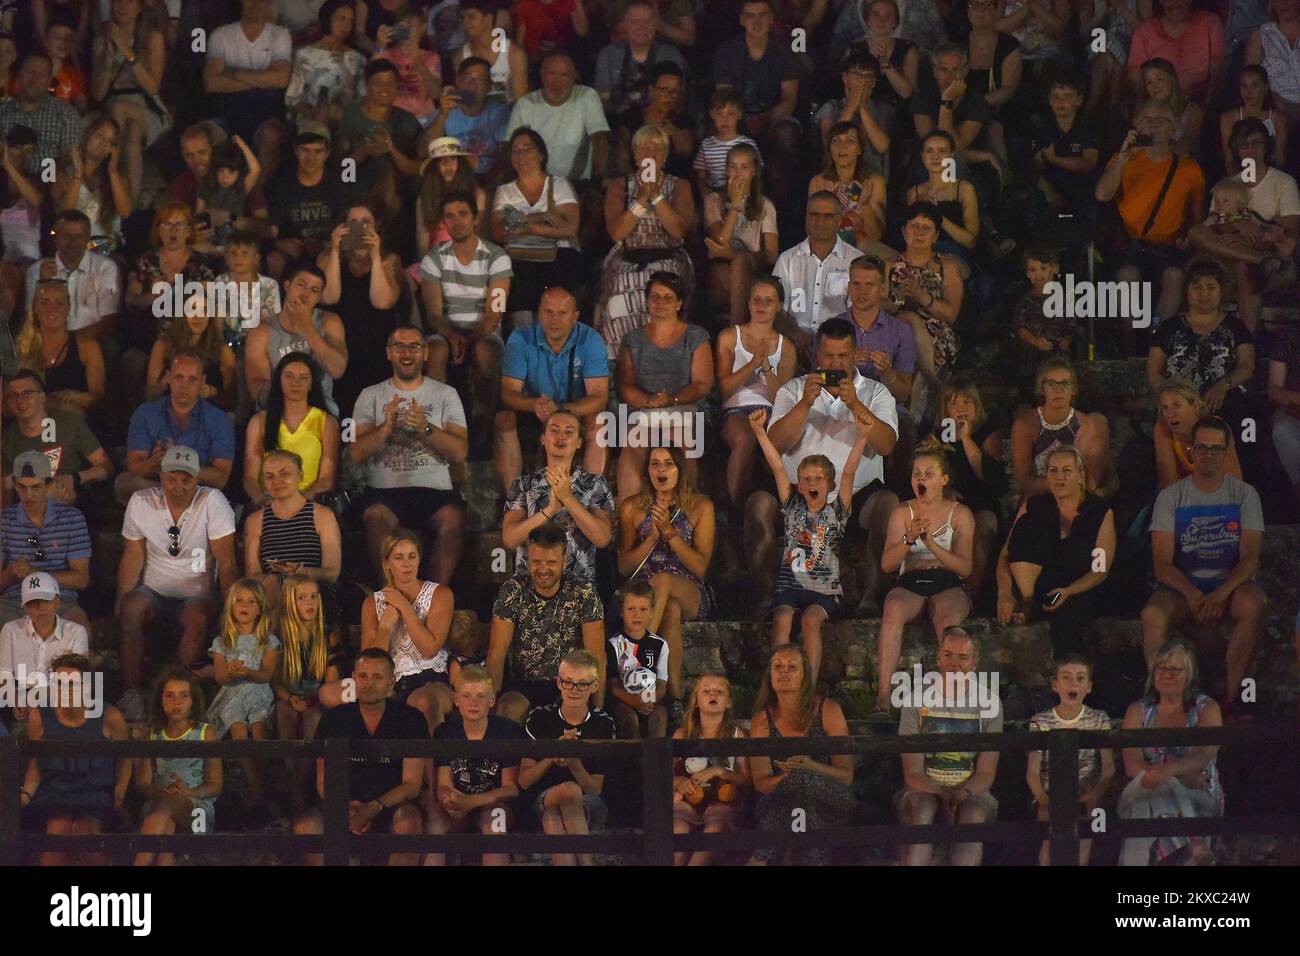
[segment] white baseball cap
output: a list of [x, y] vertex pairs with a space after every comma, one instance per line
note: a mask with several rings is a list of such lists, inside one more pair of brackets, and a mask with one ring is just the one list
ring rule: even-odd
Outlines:
[[22, 584], [21, 593], [21, 601], [23, 605], [35, 600], [52, 600], [58, 597], [60, 593], [58, 583], [51, 574], [44, 572], [35, 572], [25, 577]]

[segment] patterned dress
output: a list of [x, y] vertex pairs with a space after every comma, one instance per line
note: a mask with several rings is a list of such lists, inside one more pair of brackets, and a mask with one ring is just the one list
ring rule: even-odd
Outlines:
[[[699, 592], [699, 609], [696, 620], [705, 619], [713, 608], [713, 595], [710, 587], [683, 565], [668, 543], [661, 539], [655, 546], [636, 575], [637, 579], [649, 581], [657, 574], [666, 572], [683, 577], [695, 583]], [[695, 530], [684, 511], [678, 511], [671, 523], [685, 542], [693, 547]], [[649, 534], [653, 519], [648, 510], [638, 529], [638, 544]]]
[[[694, 289], [694, 270], [689, 252], [682, 241], [670, 235], [657, 214], [652, 212], [639, 219], [629, 235], [614, 245], [603, 264], [601, 287], [594, 323], [607, 344], [610, 360], [615, 360], [624, 337], [633, 330], [649, 323], [646, 287], [652, 272], [667, 271], [681, 276], [685, 289]], [[662, 193], [670, 203], [677, 188], [690, 188], [677, 177], [665, 173]], [[630, 174], [625, 177], [626, 204], [629, 209], [635, 201], [638, 184], [635, 176]], [[689, 292], [681, 314], [688, 316], [691, 296]]]
[[[213, 725], [219, 737], [224, 736], [235, 722], [250, 726], [254, 723], [269, 721], [274, 711], [275, 697], [270, 683], [245, 680], [238, 683], [223, 686], [214, 699], [206, 715], [206, 720]], [[238, 636], [232, 649], [223, 637], [218, 637], [210, 647], [210, 653], [223, 655], [229, 661], [239, 660], [249, 669], [260, 669], [265, 654], [280, 647], [280, 640], [273, 634], [269, 634], [265, 648], [259, 651], [257, 638], [252, 633]]]
[[[890, 263], [888, 276], [891, 303], [902, 303], [905, 299], [903, 286], [909, 276], [915, 276], [922, 290], [937, 300], [943, 300], [944, 262], [940, 255], [936, 254], [923, 266], [912, 266], [902, 255]], [[936, 373], [942, 373], [955, 358], [958, 350], [958, 342], [954, 327], [918, 305], [914, 311], [921, 317], [934, 342], [934, 362]], [[890, 310], [897, 314], [901, 307]]]
[[[756, 816], [760, 829], [768, 831], [789, 832], [794, 809], [802, 809], [806, 815], [806, 823], [809, 831], [827, 828], [844, 822], [856, 808], [856, 799], [850, 787], [822, 774], [806, 770], [794, 770], [785, 774], [773, 790], [759, 797], [756, 807]], [[825, 848], [798, 851], [802, 864], [825, 865], [830, 862], [830, 851]], [[805, 736], [810, 739], [828, 736], [822, 721], [823, 699], [819, 703]], [[772, 710], [768, 708], [766, 713], [770, 737], [778, 739], [782, 737]], [[759, 849], [752, 854], [756, 859], [770, 860], [779, 852], [774, 849]], [[815, 762], [830, 765], [831, 758], [823, 756], [812, 757]]]

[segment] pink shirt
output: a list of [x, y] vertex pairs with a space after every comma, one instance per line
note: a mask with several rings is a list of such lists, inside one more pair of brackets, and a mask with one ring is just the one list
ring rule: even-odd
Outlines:
[[1172, 63], [1178, 76], [1183, 94], [1193, 99], [1206, 91], [1212, 61], [1225, 57], [1222, 22], [1216, 14], [1199, 11], [1191, 11], [1183, 33], [1176, 40], [1166, 33], [1158, 17], [1139, 26], [1133, 34], [1128, 62], [1130, 71], [1138, 74], [1142, 64], [1151, 58], [1164, 58]]
[[[437, 104], [430, 91], [424, 90], [415, 65], [415, 58], [407, 56], [399, 47], [389, 47], [377, 57], [387, 59], [398, 67], [398, 93], [394, 105], [411, 113], [424, 124], [431, 118], [437, 109]], [[416, 54], [429, 73], [435, 78], [441, 78], [440, 58], [436, 52], [419, 49]]]

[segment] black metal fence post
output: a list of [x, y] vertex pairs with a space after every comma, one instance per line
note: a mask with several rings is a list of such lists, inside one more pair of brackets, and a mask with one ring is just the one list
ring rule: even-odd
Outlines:
[[324, 818], [324, 861], [327, 866], [348, 866], [350, 862], [349, 794], [350, 760], [350, 746], [348, 738], [331, 738], [324, 741], [325, 781], [322, 810]]
[[20, 743], [17, 738], [7, 736], [0, 739], [0, 866], [16, 866], [20, 864], [22, 855], [22, 840], [20, 824], [20, 790], [24, 774], [23, 761], [20, 750]]
[[1054, 866], [1077, 866], [1079, 861], [1078, 817], [1079, 803], [1079, 732], [1075, 730], [1056, 730], [1046, 734], [1048, 741], [1048, 760], [1050, 864]]
[[673, 839], [672, 740], [665, 737], [640, 740], [643, 794], [644, 864], [654, 866], [671, 866], [673, 862]]

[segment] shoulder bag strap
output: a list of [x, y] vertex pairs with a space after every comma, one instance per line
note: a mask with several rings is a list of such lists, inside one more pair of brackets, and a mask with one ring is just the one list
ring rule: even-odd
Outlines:
[[1172, 157], [1172, 162], [1159, 192], [1156, 198], [1155, 203], [1147, 220], [1138, 237], [1143, 237], [1150, 231], [1154, 224], [1158, 213], [1165, 199], [1174, 177], [1181, 158], [1175, 153]]

